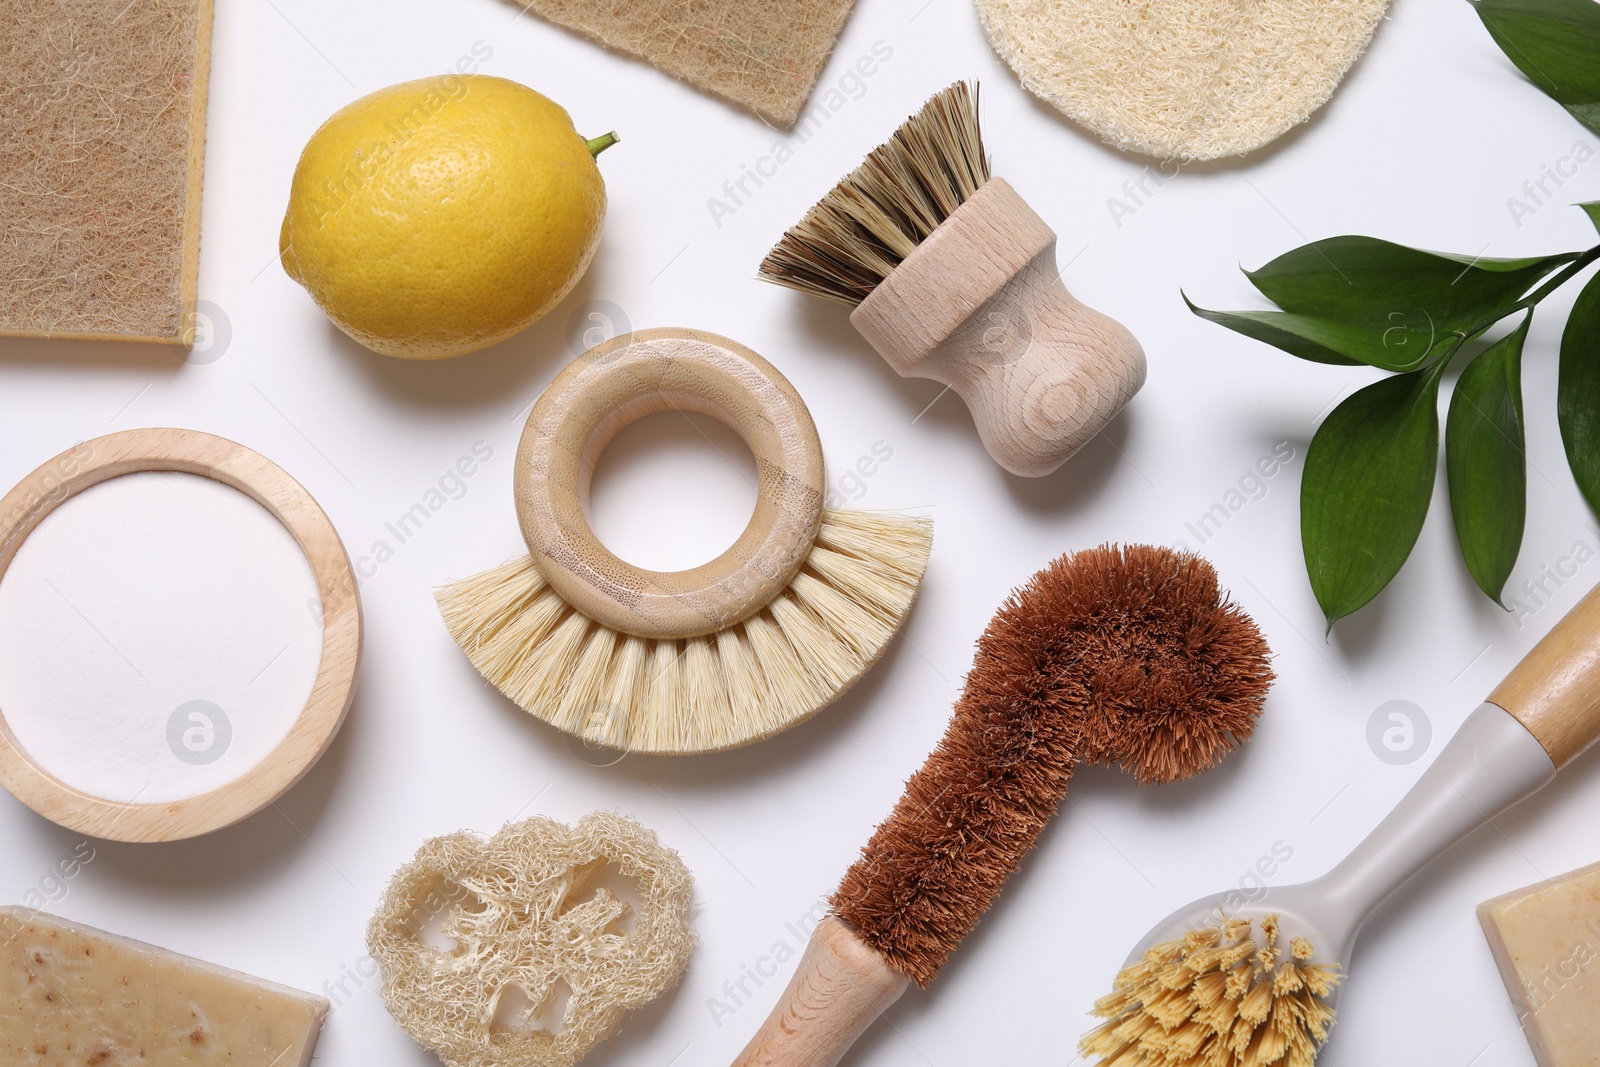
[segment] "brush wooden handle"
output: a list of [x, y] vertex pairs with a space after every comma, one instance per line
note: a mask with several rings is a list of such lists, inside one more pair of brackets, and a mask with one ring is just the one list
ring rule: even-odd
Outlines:
[[734, 1067], [833, 1067], [874, 1020], [903, 994], [910, 980], [892, 968], [842, 922], [829, 915], [814, 930], [793, 977], [764, 1024], [734, 1062]]
[[1121, 324], [1077, 301], [1065, 288], [1055, 261], [1056, 234], [1003, 179], [991, 178], [926, 239], [851, 313], [852, 324], [900, 374], [933, 379], [950, 387], [967, 402], [985, 447], [1001, 466], [1015, 474], [1038, 477], [1053, 472], [1102, 429], [1144, 384], [1147, 364], [1140, 344]]
[[[519, 444], [514, 481], [521, 531], [541, 574], [564, 600], [589, 618], [618, 631], [646, 638], [679, 639], [717, 632], [750, 617], [776, 599], [804, 565], [820, 527], [824, 492], [823, 456], [816, 428], [802, 399], [783, 375], [755, 352], [727, 338], [702, 331], [662, 327], [625, 334], [591, 348], [556, 376], [534, 406]], [[703, 412], [737, 430], [753, 452], [758, 470], [758, 500], [749, 525], [732, 547], [704, 566], [676, 572], [654, 572], [623, 561], [600, 544], [584, 514], [593, 469], [603, 449], [622, 428], [648, 414], [668, 410]]]
[[1595, 587], [1567, 612], [1491, 693], [1487, 700], [1508, 712], [1532, 733], [1560, 769], [1600, 738], [1600, 586]]

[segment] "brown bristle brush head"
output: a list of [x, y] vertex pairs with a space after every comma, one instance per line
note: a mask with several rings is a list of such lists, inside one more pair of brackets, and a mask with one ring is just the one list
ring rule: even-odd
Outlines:
[[999, 465], [1014, 474], [1037, 478], [1055, 470], [1104, 428], [1145, 382], [1146, 363], [1140, 343], [1121, 324], [1072, 297], [1056, 264], [1056, 233], [1003, 178], [992, 177], [980, 128], [977, 87], [960, 81], [936, 94], [787, 231], [758, 267], [760, 278], [848, 305], [852, 325], [898, 374], [938, 381], [966, 402], [985, 448]]
[[959, 81], [934, 96], [791, 228], [760, 265], [759, 274], [769, 281], [854, 306], [863, 300], [991, 176], [979, 126], [976, 87]]
[[1273, 677], [1266, 642], [1249, 616], [1222, 596], [1213, 566], [1196, 556], [1150, 546], [1105, 546], [1057, 559], [1009, 597], [978, 642], [975, 660], [945, 736], [847, 874], [832, 899], [833, 911], [896, 968], [926, 987], [998, 894], [1066, 794], [1073, 772], [1081, 764], [1118, 766], [1146, 785], [1175, 782], [1205, 771], [1250, 737]]
[[987, 910], [1064, 798], [1079, 764], [1118, 766], [1142, 783], [1169, 784], [1209, 769], [1250, 737], [1273, 679], [1268, 645], [1249, 615], [1223, 595], [1213, 566], [1195, 555], [1159, 547], [1109, 545], [1060, 557], [1011, 594], [978, 642], [975, 660], [945, 735], [845, 876], [830, 902], [835, 916], [819, 927], [781, 1004], [737, 1063], [830, 1065], [911, 980], [926, 987]]

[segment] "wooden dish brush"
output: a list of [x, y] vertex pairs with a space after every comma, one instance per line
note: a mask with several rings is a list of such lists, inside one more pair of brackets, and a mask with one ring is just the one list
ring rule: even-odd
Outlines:
[[925, 988], [991, 904], [1065, 796], [1073, 772], [1080, 763], [1118, 766], [1145, 783], [1170, 783], [1206, 770], [1250, 737], [1272, 679], [1266, 643], [1250, 617], [1222, 596], [1214, 568], [1196, 556], [1148, 546], [1106, 546], [1059, 558], [1011, 595], [984, 632], [952, 720], [940, 745], [909, 782], [893, 813], [878, 829], [831, 899], [833, 914], [818, 925], [780, 1002], [736, 1062], [739, 1066], [832, 1067], [873, 1020], [901, 995], [911, 980]]
[[788, 231], [760, 265], [759, 275], [769, 281], [852, 305], [851, 322], [898, 374], [933, 379], [953, 390], [967, 402], [985, 447], [1000, 466], [1020, 476], [1043, 476], [1056, 470], [1115, 416], [1145, 382], [1146, 364], [1141, 345], [1120, 323], [1078, 302], [1065, 288], [1055, 262], [1056, 235], [1007, 182], [990, 176], [979, 127], [975, 87], [959, 82], [937, 94]]
[[[811, 415], [789, 382], [758, 354], [726, 338], [699, 331], [665, 328], [627, 333], [591, 349], [556, 377], [534, 406], [520, 441], [515, 477], [516, 506], [529, 555], [435, 591], [446, 625], [480, 672], [519, 706], [551, 724], [598, 745], [629, 751], [675, 754], [715, 751], [748, 744], [795, 725], [835, 699], [874, 664], [911, 609], [931, 549], [931, 526], [925, 518], [826, 509], [823, 453]], [[719, 419], [740, 433], [757, 460], [758, 501], [750, 523], [734, 545], [708, 564], [678, 572], [652, 572], [626, 563], [601, 545], [585, 519], [584, 506], [595, 462], [617, 431], [646, 415], [665, 410], [696, 411]]]

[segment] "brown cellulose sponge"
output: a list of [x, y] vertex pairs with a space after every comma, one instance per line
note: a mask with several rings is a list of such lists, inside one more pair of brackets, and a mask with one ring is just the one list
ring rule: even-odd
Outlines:
[[[508, 825], [489, 840], [464, 832], [430, 839], [393, 879], [367, 931], [368, 950], [383, 969], [385, 1005], [403, 1030], [451, 1067], [567, 1067], [617, 1031], [625, 1013], [656, 998], [680, 980], [695, 940], [689, 923], [692, 877], [676, 853], [660, 845], [653, 831], [617, 814], [596, 812], [570, 827], [543, 817]], [[642, 904], [634, 909], [602, 884], [607, 868], [635, 885]], [[433, 919], [456, 947], [446, 952], [431, 946], [420, 932]]]
[[0, 334], [192, 343], [212, 0], [7, 0], [0, 21], [0, 215], [5, 241], [0, 259]]
[[831, 901], [834, 913], [899, 971], [925, 987], [995, 899], [1060, 804], [1078, 764], [1118, 766], [1142, 783], [1170, 783], [1208, 769], [1250, 737], [1272, 680], [1267, 643], [1248, 614], [1223, 596], [1212, 565], [1197, 556], [1152, 546], [1104, 546], [1059, 558], [1011, 595], [984, 632], [946, 734], [847, 873]]
[[1117, 148], [1167, 159], [1203, 160], [1244, 154], [1271, 142], [1321, 107], [1365, 48], [1389, 3], [1384, 0], [976, 0], [979, 17], [994, 49], [1018, 75], [1024, 86]]
[[840, 33], [855, 0], [518, 0], [527, 9], [552, 22], [644, 60], [675, 77], [747, 109], [774, 125], [786, 129], [794, 125]]

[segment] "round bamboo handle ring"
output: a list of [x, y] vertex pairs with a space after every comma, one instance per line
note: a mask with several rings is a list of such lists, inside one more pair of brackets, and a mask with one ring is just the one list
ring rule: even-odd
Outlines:
[[94, 837], [127, 842], [170, 842], [212, 832], [247, 818], [276, 801], [307, 773], [329, 747], [351, 706], [362, 641], [362, 620], [355, 578], [341, 540], [320, 505], [287, 472], [253, 450], [221, 437], [186, 429], [152, 428], [122, 431], [84, 442], [38, 467], [0, 500], [0, 579], [24, 541], [55, 508], [78, 493], [116, 477], [146, 471], [180, 472], [212, 479], [250, 496], [283, 524], [305, 554], [313, 572], [321, 601], [323, 629], [321, 657], [310, 695], [284, 740], [249, 770], [209, 792], [165, 803], [126, 803], [95, 796], [65, 784], [39, 767], [22, 747], [0, 713], [0, 784], [35, 812], [60, 825]]
[[[820, 438], [804, 402], [783, 375], [755, 352], [724, 337], [696, 330], [661, 328], [624, 334], [591, 349], [560, 373], [535, 404], [519, 444], [514, 489], [522, 532], [540, 572], [558, 594], [583, 615], [615, 630], [644, 638], [675, 639], [715, 633], [754, 615], [778, 597], [803, 566], [820, 527], [825, 482]], [[683, 571], [657, 572], [630, 565], [607, 550], [593, 534], [584, 513], [594, 466], [606, 446], [622, 428], [649, 414], [668, 410], [698, 412], [715, 417], [740, 434], [757, 460], [758, 500], [748, 527], [729, 549], [707, 564]]]

